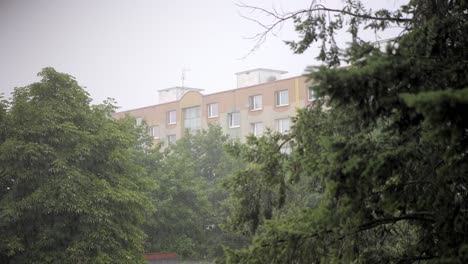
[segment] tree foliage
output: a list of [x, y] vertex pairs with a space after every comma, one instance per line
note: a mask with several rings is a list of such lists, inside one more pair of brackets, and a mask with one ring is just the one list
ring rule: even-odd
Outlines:
[[[315, 192], [320, 199], [318, 203], [292, 203], [289, 209], [279, 213], [258, 227], [250, 247], [235, 251], [228, 251], [228, 263], [316, 263], [320, 262], [411, 263], [421, 262], [436, 263], [464, 263], [468, 262], [467, 154], [468, 124], [466, 114], [468, 103], [468, 53], [466, 49], [468, 42], [468, 4], [463, 1], [433, 1], [415, 0], [401, 8], [390, 16], [405, 14], [409, 18], [401, 22], [408, 31], [382, 51], [367, 43], [353, 42], [343, 54], [344, 58], [353, 64], [346, 68], [317, 67], [310, 70], [309, 77], [319, 84], [313, 88], [320, 98], [313, 108], [300, 110], [292, 133], [293, 151], [286, 165], [291, 175], [291, 188], [302, 184], [301, 192]], [[300, 24], [299, 32], [317, 30], [313, 15], [310, 21], [295, 21]], [[303, 34], [304, 49], [311, 43]], [[325, 38], [319, 35], [314, 41]]]
[[139, 132], [134, 129], [134, 121], [126, 119], [116, 121], [110, 117], [114, 108], [110, 102], [91, 107], [89, 95], [80, 87], [72, 76], [57, 72], [51, 68], [45, 68], [38, 74], [43, 80], [25, 87], [16, 88], [11, 102], [2, 103], [0, 113], [0, 263], [142, 263], [143, 244], [145, 237], [142, 227], [146, 214], [152, 207], [147, 195], [153, 184], [141, 174], [143, 168], [135, 164], [136, 156], [142, 152]]
[[172, 251], [177, 253], [180, 257], [188, 259], [212, 259], [223, 254], [221, 245], [227, 243], [233, 245], [237, 244], [235, 236], [227, 234], [220, 229], [220, 225], [225, 222], [226, 212], [223, 202], [227, 196], [221, 187], [222, 183], [237, 166], [237, 162], [228, 156], [223, 147], [229, 140], [219, 126], [209, 126], [208, 130], [200, 130], [192, 134], [187, 131], [184, 137], [161, 151], [157, 149], [148, 169], [150, 175], [159, 186], [152, 194], [152, 200], [157, 206], [157, 210], [149, 216], [146, 231], [149, 237], [146, 246], [146, 251]]
[[258, 227], [266, 220], [272, 219], [274, 211], [282, 208], [285, 203], [286, 191], [286, 169], [284, 166], [287, 155], [281, 152], [281, 145], [287, 142], [287, 136], [281, 134], [268, 131], [266, 136], [256, 137], [252, 135], [248, 136], [246, 143], [234, 142], [226, 147], [231, 155], [244, 164], [242, 168], [234, 172], [232, 177], [225, 183], [225, 187], [229, 190], [230, 196], [231, 209], [228, 224], [229, 229], [240, 233], [248, 237], [255, 233]]

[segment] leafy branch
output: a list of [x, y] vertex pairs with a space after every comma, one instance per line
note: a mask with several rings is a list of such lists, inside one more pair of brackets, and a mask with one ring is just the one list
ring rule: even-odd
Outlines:
[[[382, 225], [391, 224], [396, 223], [402, 221], [420, 221], [425, 222], [434, 223], [435, 221], [432, 214], [428, 212], [417, 212], [419, 213], [408, 214], [395, 217], [387, 217], [374, 220], [360, 225], [352, 229], [353, 231], [339, 237], [338, 240], [341, 240], [350, 235], [352, 235], [368, 230], [375, 228]], [[315, 232], [311, 234], [301, 237], [304, 238], [316, 238], [322, 235], [331, 234], [335, 233], [335, 231], [330, 229], [327, 230]], [[269, 243], [265, 243], [260, 246], [264, 247], [268, 247], [274, 244], [282, 243], [290, 241], [290, 239], [279, 239]]]

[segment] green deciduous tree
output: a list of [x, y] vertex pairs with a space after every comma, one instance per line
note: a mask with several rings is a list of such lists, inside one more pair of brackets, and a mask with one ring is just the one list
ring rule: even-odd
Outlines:
[[157, 208], [155, 212], [149, 216], [146, 231], [149, 237], [146, 246], [146, 251], [172, 251], [177, 253], [180, 257], [188, 259], [212, 259], [223, 254], [221, 245], [225, 243], [233, 243], [231, 237], [220, 230], [220, 225], [225, 222], [226, 214], [223, 203], [227, 196], [221, 187], [223, 181], [237, 165], [235, 161], [225, 152], [223, 145], [229, 141], [228, 137], [224, 134], [219, 126], [209, 126], [208, 130], [200, 130], [194, 133], [187, 132], [176, 144], [169, 146], [158, 153], [159, 157], [155, 157], [148, 170], [151, 176], [159, 185], [152, 195], [152, 199]]
[[5, 263], [138, 263], [143, 261], [143, 244], [145, 237], [142, 227], [146, 214], [153, 207], [147, 196], [153, 185], [143, 174], [143, 168], [135, 164], [136, 156], [141, 154], [140, 134], [134, 127], [134, 121], [126, 119], [116, 121], [110, 116], [114, 108], [110, 102], [91, 107], [89, 95], [80, 87], [72, 76], [57, 72], [51, 68], [45, 68], [39, 74], [41, 81], [22, 88], [16, 88], [11, 101], [8, 105], [3, 104], [0, 113], [0, 262]]
[[288, 156], [282, 152], [281, 147], [287, 143], [288, 135], [284, 135], [268, 131], [266, 135], [260, 137], [248, 136], [245, 144], [237, 142], [227, 146], [228, 152], [245, 166], [234, 172], [233, 176], [225, 184], [231, 195], [230, 199], [231, 209], [228, 225], [229, 229], [239, 232], [248, 237], [255, 233], [258, 227], [266, 220], [272, 219], [275, 210], [279, 210], [285, 205], [287, 189], [286, 188], [286, 172], [285, 161]]

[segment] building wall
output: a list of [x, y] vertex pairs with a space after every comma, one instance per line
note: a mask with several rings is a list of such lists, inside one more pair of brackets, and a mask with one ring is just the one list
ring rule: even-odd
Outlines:
[[[165, 141], [168, 135], [175, 134], [178, 140], [184, 133], [183, 120], [183, 109], [200, 105], [200, 122], [201, 128], [207, 128], [208, 124], [217, 123], [223, 128], [224, 132], [235, 138], [242, 140], [251, 132], [251, 123], [258, 122], [263, 122], [265, 132], [267, 127], [276, 130], [276, 119], [289, 118], [295, 116], [297, 108], [305, 107], [308, 103], [308, 88], [310, 85], [306, 83], [306, 77], [300, 76], [281, 80], [245, 87], [204, 95], [196, 91], [192, 91], [185, 94], [180, 100], [113, 114], [115, 118], [120, 118], [128, 114], [134, 117], [142, 117], [148, 126], [159, 126], [159, 138], [154, 138], [155, 142]], [[275, 92], [288, 89], [288, 105], [284, 106], [275, 106]], [[249, 110], [249, 96], [262, 95], [262, 110]], [[240, 112], [240, 127], [236, 128], [229, 128], [228, 123], [228, 114], [232, 112]], [[208, 118], [208, 110], [207, 105], [213, 103], [218, 103], [218, 117]], [[176, 124], [172, 125], [167, 124], [166, 112], [176, 110], [177, 119]]]

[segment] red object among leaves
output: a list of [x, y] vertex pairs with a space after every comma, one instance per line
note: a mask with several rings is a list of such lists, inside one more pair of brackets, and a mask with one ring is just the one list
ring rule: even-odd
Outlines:
[[156, 253], [146, 253], [144, 254], [144, 258], [147, 260], [154, 260], [171, 259], [176, 259], [177, 257], [176, 253], [170, 252], [158, 252]]

